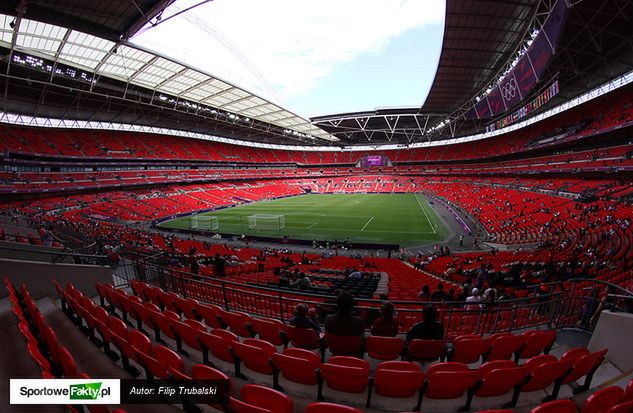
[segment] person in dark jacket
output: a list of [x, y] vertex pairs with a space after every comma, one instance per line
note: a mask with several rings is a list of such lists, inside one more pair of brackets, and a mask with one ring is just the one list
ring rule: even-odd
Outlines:
[[320, 328], [319, 324], [315, 322], [312, 318], [308, 316], [309, 312], [308, 306], [304, 304], [298, 304], [295, 309], [293, 318], [289, 322], [290, 325], [295, 327], [302, 328], [307, 328], [314, 329], [318, 333], [320, 332]]
[[363, 335], [365, 327], [362, 319], [351, 314], [354, 306], [354, 300], [352, 296], [349, 292], [343, 290], [337, 295], [336, 306], [336, 313], [329, 315], [325, 320], [325, 331], [337, 335], [346, 336]]
[[429, 304], [425, 306], [423, 313], [423, 321], [414, 325], [406, 336], [406, 341], [409, 342], [415, 339], [432, 340], [440, 340], [444, 338], [444, 330], [442, 324], [437, 321], [437, 310], [433, 305]]

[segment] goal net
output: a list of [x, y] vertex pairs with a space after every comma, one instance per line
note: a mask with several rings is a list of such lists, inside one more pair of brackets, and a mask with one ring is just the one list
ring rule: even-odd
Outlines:
[[285, 216], [283, 215], [259, 214], [256, 214], [248, 216], [248, 221], [249, 229], [280, 230], [285, 227]]
[[191, 229], [200, 230], [217, 230], [219, 227], [218, 219], [217, 216], [200, 216], [194, 215], [190, 217]]

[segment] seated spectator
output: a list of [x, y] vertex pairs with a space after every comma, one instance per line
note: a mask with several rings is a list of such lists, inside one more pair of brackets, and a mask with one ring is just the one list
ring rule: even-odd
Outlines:
[[467, 310], [477, 310], [481, 308], [482, 307], [481, 305], [482, 299], [478, 288], [473, 288], [472, 291], [471, 296], [467, 297], [466, 300], [466, 304], [464, 308]]
[[353, 279], [360, 279], [362, 278], [362, 274], [358, 269], [354, 269], [349, 275], [348, 278]]
[[414, 325], [409, 331], [406, 336], [406, 341], [409, 342], [415, 339], [432, 340], [440, 340], [444, 338], [444, 330], [442, 324], [437, 321], [437, 310], [433, 305], [427, 304], [423, 311], [423, 321]]
[[375, 320], [372, 325], [371, 330], [371, 334], [375, 336], [394, 337], [398, 334], [398, 330], [399, 330], [397, 321], [394, 318], [395, 309], [394, 305], [390, 302], [384, 302], [381, 306], [380, 313], [380, 317]]
[[444, 292], [444, 286], [442, 282], [438, 283], [437, 290], [432, 293], [431, 297], [431, 301], [442, 301], [446, 300], [447, 294], [446, 296], [446, 292]]
[[319, 324], [315, 322], [313, 318], [309, 317], [309, 309], [307, 305], [303, 304], [298, 304], [295, 309], [293, 318], [289, 322], [290, 325], [295, 327], [302, 328], [307, 328], [314, 329], [318, 333], [320, 332], [320, 328]]
[[430, 289], [429, 285], [423, 285], [422, 289], [418, 295], [418, 298], [422, 300], [429, 300], [431, 296]]
[[298, 279], [292, 285], [292, 287], [301, 289], [302, 290], [308, 290], [312, 288], [309, 277], [304, 273], [301, 273]]
[[338, 295], [336, 301], [336, 312], [328, 316], [325, 320], [325, 331], [337, 335], [346, 336], [363, 335], [365, 327], [362, 319], [353, 315], [352, 312], [354, 305], [354, 300], [351, 294], [346, 291], [341, 291]]

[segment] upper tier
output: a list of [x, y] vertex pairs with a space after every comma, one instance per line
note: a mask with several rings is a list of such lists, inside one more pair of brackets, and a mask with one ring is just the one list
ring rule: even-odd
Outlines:
[[[313, 165], [328, 164], [353, 164], [369, 151], [352, 151], [339, 149], [334, 151], [296, 151], [256, 148], [181, 137], [140, 133], [91, 130], [34, 128], [10, 126], [2, 126], [0, 130], [0, 151], [4, 153], [14, 153], [60, 157], [89, 158], [166, 160], [195, 160], [236, 163], [292, 163]], [[554, 117], [517, 131], [475, 142], [420, 148], [405, 148], [394, 150], [377, 150], [370, 153], [386, 155], [393, 162], [414, 162], [460, 160], [487, 158], [538, 149], [554, 144], [585, 137], [633, 123], [633, 86], [609, 94]]]

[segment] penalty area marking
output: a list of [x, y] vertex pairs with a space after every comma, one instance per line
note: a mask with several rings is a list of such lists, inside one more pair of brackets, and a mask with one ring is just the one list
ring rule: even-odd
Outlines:
[[367, 226], [374, 218], [374, 216], [372, 216], [362, 228], [361, 231], [365, 231], [364, 230]]
[[415, 196], [417, 201], [427, 220], [432, 230], [432, 233], [435, 234], [436, 232], [436, 230], [427, 213], [421, 203], [419, 199], [417, 193]]

